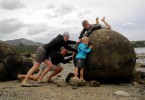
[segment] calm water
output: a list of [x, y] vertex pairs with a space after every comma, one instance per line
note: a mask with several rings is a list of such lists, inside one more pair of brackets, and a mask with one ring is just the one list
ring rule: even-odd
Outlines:
[[145, 47], [141, 47], [143, 48], [134, 48], [136, 53], [138, 54], [145, 53]]
[[[135, 48], [135, 50], [136, 54], [138, 54], [143, 57], [140, 58], [135, 60], [137, 61], [137, 62], [142, 64], [145, 65], [145, 47], [141, 48]], [[145, 71], [145, 68], [144, 69]]]

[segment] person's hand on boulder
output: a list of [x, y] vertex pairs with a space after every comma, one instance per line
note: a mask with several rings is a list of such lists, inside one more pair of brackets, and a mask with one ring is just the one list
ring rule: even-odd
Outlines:
[[88, 47], [92, 49], [93, 47], [93, 45], [91, 45]]

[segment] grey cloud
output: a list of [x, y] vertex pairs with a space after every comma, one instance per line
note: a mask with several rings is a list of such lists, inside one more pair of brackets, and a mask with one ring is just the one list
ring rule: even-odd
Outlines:
[[82, 11], [78, 12], [78, 14], [79, 17], [84, 17], [84, 15], [91, 14], [91, 11]]
[[[142, 12], [139, 12], [135, 13], [134, 16], [132, 16], [129, 20], [125, 21], [123, 22], [125, 23], [123, 23], [119, 25], [118, 25], [120, 29], [127, 31], [131, 33], [135, 32], [139, 33], [143, 33], [144, 28], [145, 26], [145, 24], [143, 20], [145, 16], [145, 15], [143, 12], [142, 14], [143, 10], [144, 12], [145, 10], [143, 9]], [[140, 31], [141, 31], [143, 32], [139, 32]]]
[[0, 33], [10, 33], [20, 30], [20, 28], [24, 27], [25, 26], [24, 23], [16, 19], [7, 19], [0, 21]]
[[123, 22], [125, 23], [120, 23], [114, 26], [113, 29], [116, 30], [125, 36], [130, 40], [144, 40], [145, 38], [144, 39], [145, 36], [144, 31], [145, 23], [143, 22], [144, 21], [139, 19], [144, 19], [144, 17], [145, 15], [141, 13], [138, 13], [136, 14], [129, 19], [129, 20]]
[[61, 5], [60, 7], [55, 10], [56, 14], [61, 15], [59, 16], [64, 15], [71, 13], [74, 9], [72, 6], [65, 5]]
[[76, 40], [77, 40], [80, 33], [79, 34], [80, 29], [76, 27], [73, 27], [61, 28], [50, 26], [49, 25], [48, 31], [40, 37], [35, 38], [34, 40], [37, 41], [44, 43], [48, 43], [49, 42], [59, 34], [62, 34], [64, 32], [69, 32], [70, 34], [70, 39], [73, 40], [71, 39]]
[[56, 8], [55, 7], [55, 5], [53, 3], [51, 3], [45, 8], [50, 9]]
[[76, 20], [72, 19], [74, 20], [70, 19], [66, 19], [60, 23], [64, 25], [67, 24], [65, 25], [70, 25], [71, 23], [71, 25], [75, 23], [77, 23], [77, 18]]
[[1, 0], [0, 3], [1, 8], [9, 10], [12, 10], [24, 7], [26, 6], [19, 1], [21, 0]]
[[72, 13], [75, 9], [74, 7], [67, 5], [60, 5], [58, 8], [54, 9], [54, 13], [56, 14], [53, 15], [47, 14], [46, 17], [53, 18], [54, 18], [67, 15], [68, 14]]
[[37, 34], [44, 32], [45, 32], [49, 29], [48, 28], [47, 24], [30, 24], [32, 25], [28, 25], [28, 29], [27, 33], [30, 35]]
[[127, 22], [123, 24], [122, 23], [122, 28], [125, 29], [131, 29], [136, 26], [136, 23], [134, 22]]

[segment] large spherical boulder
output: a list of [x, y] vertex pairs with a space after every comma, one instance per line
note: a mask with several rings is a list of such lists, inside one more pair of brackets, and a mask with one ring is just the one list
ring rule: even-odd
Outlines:
[[92, 32], [89, 37], [92, 43], [93, 43], [93, 47], [92, 52], [88, 55], [87, 60], [87, 66], [84, 71], [86, 81], [87, 80], [94, 79], [102, 81], [121, 81], [130, 79], [133, 72], [135, 66], [136, 58], [135, 52], [133, 47], [130, 43], [128, 39], [119, 33], [115, 31], [111, 30], [104, 29], [100, 29]]
[[16, 50], [16, 49], [9, 45], [3, 42], [0, 42], [0, 81], [12, 80], [17, 78], [17, 76], [21, 71], [23, 62], [22, 57]]

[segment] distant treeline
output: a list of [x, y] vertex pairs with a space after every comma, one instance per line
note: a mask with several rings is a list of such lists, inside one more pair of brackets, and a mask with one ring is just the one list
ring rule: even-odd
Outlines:
[[135, 47], [145, 47], [145, 40], [143, 41], [130, 41], [134, 48]]
[[21, 53], [29, 52], [30, 53], [35, 53], [37, 48], [39, 47], [35, 45], [18, 45], [13, 47], [17, 48], [15, 49]]

